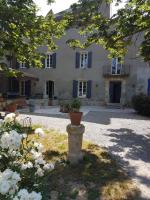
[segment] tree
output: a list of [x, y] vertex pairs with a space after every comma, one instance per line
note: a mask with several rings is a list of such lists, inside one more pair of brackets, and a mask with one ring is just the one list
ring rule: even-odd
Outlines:
[[[37, 67], [41, 66], [41, 60], [42, 56], [38, 50], [39, 46], [43, 45], [47, 46], [49, 51], [55, 50], [56, 46], [54, 40], [61, 37], [64, 32], [64, 29], [66, 24], [66, 20], [57, 21], [51, 11], [46, 17], [36, 15], [37, 11], [37, 8], [33, 0], [0, 0], [0, 58], [1, 68], [3, 68], [2, 60], [6, 55], [10, 60], [15, 55], [17, 59], [21, 62], [26, 63], [30, 66], [37, 66]], [[51, 0], [49, 0], [49, 3], [54, 2]]]
[[[80, 30], [80, 34], [86, 34], [87, 38], [84, 43], [80, 43], [80, 41], [72, 39], [71, 38], [68, 42], [71, 47], [78, 47], [85, 48], [94, 43], [101, 45], [110, 52], [110, 57], [124, 57], [127, 52], [127, 47], [137, 40], [137, 36], [142, 35], [143, 39], [139, 47], [139, 54], [143, 57], [145, 61], [150, 61], [150, 0], [128, 0], [124, 8], [118, 10], [117, 14], [115, 14], [109, 18], [106, 17], [99, 12], [101, 5], [103, 0], [79, 0], [79, 2], [71, 6], [72, 12], [69, 17], [70, 26], [77, 26]], [[110, 0], [106, 0], [106, 4], [110, 5], [109, 4], [115, 1], [117, 1], [117, 4], [121, 3], [122, 0]]]

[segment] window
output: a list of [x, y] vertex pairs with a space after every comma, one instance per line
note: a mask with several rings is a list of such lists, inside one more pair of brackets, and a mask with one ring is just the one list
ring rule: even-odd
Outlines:
[[88, 67], [88, 52], [81, 52], [80, 57], [80, 68], [84, 68]]
[[79, 81], [78, 84], [78, 97], [80, 97], [85, 98], [87, 95], [87, 81]]
[[121, 60], [120, 58], [113, 58], [112, 60], [111, 73], [113, 74], [117, 74], [115, 75], [121, 74], [122, 65]]
[[26, 68], [26, 64], [22, 62], [23, 63], [19, 63], [19, 67], [23, 69], [24, 68]]
[[52, 68], [53, 66], [53, 57], [54, 59], [53, 54], [47, 54], [47, 58], [45, 60], [45, 64], [46, 68]]
[[21, 89], [20, 87], [21, 96], [25, 96], [25, 81], [21, 81]]
[[13, 78], [9, 78], [8, 91], [11, 92], [17, 92], [15, 93], [19, 92], [19, 83], [17, 79]]

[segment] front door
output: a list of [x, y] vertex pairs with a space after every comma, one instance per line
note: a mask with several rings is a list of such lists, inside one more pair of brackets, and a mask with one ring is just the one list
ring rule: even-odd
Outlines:
[[51, 100], [54, 96], [54, 82], [52, 81], [47, 81], [46, 84], [46, 93]]
[[110, 99], [110, 103], [120, 103], [121, 97], [121, 82], [119, 81], [112, 81], [110, 82], [109, 93]]

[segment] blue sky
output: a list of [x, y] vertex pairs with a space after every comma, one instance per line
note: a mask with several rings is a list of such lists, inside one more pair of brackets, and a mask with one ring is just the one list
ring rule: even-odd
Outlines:
[[[66, 9], [70, 7], [71, 4], [77, 2], [77, 0], [56, 0], [54, 1], [56, 2], [51, 5], [47, 5], [47, 1], [45, 0], [34, 0], [35, 4], [36, 3], [40, 10], [39, 9], [39, 14], [42, 15], [46, 16], [45, 15], [50, 11], [51, 8], [55, 14], [56, 13]], [[112, 8], [113, 12], [114, 13], [115, 13], [117, 9], [114, 5]]]
[[55, 14], [56, 13], [66, 9], [70, 7], [71, 4], [77, 2], [77, 0], [55, 0], [55, 3], [51, 4], [52, 5], [47, 5], [46, 0], [34, 0], [34, 1], [38, 6], [40, 9], [39, 14], [41, 14], [45, 16], [51, 8]]

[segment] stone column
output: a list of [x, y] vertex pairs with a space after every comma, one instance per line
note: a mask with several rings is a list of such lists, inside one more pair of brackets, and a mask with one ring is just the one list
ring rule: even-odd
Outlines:
[[85, 132], [85, 128], [84, 125], [81, 125], [77, 126], [69, 124], [66, 129], [68, 133], [68, 156], [67, 156], [69, 161], [70, 161], [71, 164], [76, 164], [81, 160], [83, 159], [82, 149], [83, 133]]

